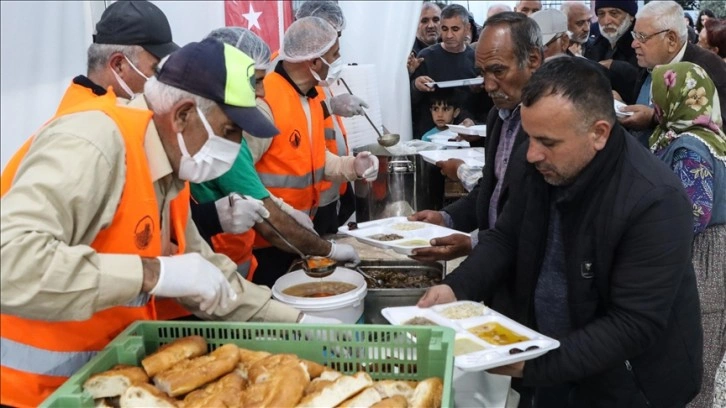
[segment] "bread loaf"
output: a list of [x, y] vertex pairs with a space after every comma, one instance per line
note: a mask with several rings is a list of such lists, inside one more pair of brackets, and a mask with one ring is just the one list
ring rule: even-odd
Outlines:
[[321, 407], [334, 407], [361, 391], [373, 383], [371, 378], [366, 372], [359, 372], [351, 376], [344, 376], [337, 379], [330, 385], [314, 393], [308, 395], [303, 398], [297, 406], [302, 407], [316, 408]]
[[332, 370], [326, 369], [320, 374], [320, 376], [312, 380], [305, 389], [304, 394], [305, 395], [311, 394], [320, 390], [332, 384], [332, 383], [343, 375], [340, 372]]
[[409, 401], [409, 406], [413, 408], [439, 408], [441, 405], [443, 386], [441, 379], [433, 377], [420, 382], [415, 389], [413, 395]]
[[191, 392], [184, 398], [183, 405], [184, 408], [205, 408], [210, 407], [241, 408], [240, 396], [246, 386], [246, 380], [241, 377], [235, 371], [224, 376], [217, 381], [210, 384], [201, 389]]
[[139, 367], [124, 365], [118, 365], [109, 370], [91, 375], [83, 384], [83, 389], [90, 394], [96, 399], [119, 396], [123, 394], [130, 386], [149, 382], [149, 379], [144, 370]]
[[304, 359], [300, 359], [306, 367], [310, 377], [312, 379], [318, 378], [323, 372], [327, 370], [326, 366]]
[[177, 364], [172, 368], [161, 373], [154, 377], [154, 384], [161, 390], [173, 397], [185, 394], [201, 386], [217, 379], [229, 373], [235, 369], [239, 361], [239, 350], [237, 346], [233, 344], [227, 344], [220, 347], [208, 355], [197, 357], [191, 360], [186, 360]]
[[374, 383], [374, 388], [378, 391], [382, 398], [388, 398], [396, 396], [402, 396], [407, 400], [411, 398], [414, 393], [415, 385], [413, 386], [408, 382], [404, 381], [382, 380]]
[[154, 353], [148, 356], [142, 360], [142, 365], [150, 378], [159, 373], [167, 370], [181, 361], [200, 356], [207, 353], [207, 342], [202, 336], [189, 336], [174, 341], [161, 347]]
[[120, 398], [120, 408], [178, 408], [178, 402], [150, 384], [141, 384], [129, 387]]
[[240, 360], [237, 367], [237, 371], [244, 379], [248, 379], [248, 374], [249, 370], [254, 363], [262, 359], [271, 355], [271, 353], [261, 351], [247, 350], [249, 349], [239, 348]]
[[339, 405], [338, 404], [338, 408], [367, 408], [381, 401], [381, 397], [377, 390], [372, 387], [368, 387], [354, 396], [348, 399]]
[[377, 403], [371, 406], [371, 408], [406, 408], [409, 406], [406, 398], [400, 395], [397, 395], [392, 397], [384, 399]]
[[262, 408], [293, 407], [303, 396], [303, 391], [310, 381], [306, 368], [294, 355], [278, 355], [281, 357], [271, 356], [257, 362], [250, 371], [250, 378], [255, 378], [256, 382], [246, 389], [241, 398], [242, 406], [246, 408]]

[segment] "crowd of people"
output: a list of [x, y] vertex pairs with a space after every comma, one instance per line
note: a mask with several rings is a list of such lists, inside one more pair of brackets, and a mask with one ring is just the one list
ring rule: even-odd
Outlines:
[[[467, 119], [487, 125], [484, 167], [473, 167], [454, 159], [437, 163], [445, 176], [462, 182], [471, 193], [440, 211], [422, 210], [409, 218], [472, 233], [434, 239], [431, 247], [414, 250], [414, 258], [424, 261], [448, 260], [467, 255], [465, 261], [437, 287], [431, 288], [418, 304], [422, 307], [464, 299], [482, 301], [503, 313], [560, 340], [561, 348], [540, 358], [490, 371], [518, 378], [512, 383], [520, 392], [520, 406], [681, 406], [708, 407], [726, 403], [726, 214], [726, 139], [723, 128], [726, 63], [722, 53], [725, 22], [704, 9], [695, 28], [688, 26], [688, 16], [676, 1], [652, 1], [639, 9], [636, 0], [596, 0], [592, 11], [584, 1], [567, 1], [558, 9], [543, 9], [540, 1], [519, 1], [512, 12], [504, 6], [492, 5], [467, 62], [484, 79], [483, 90], [494, 104], [485, 121], [462, 112], [451, 123]], [[432, 22], [417, 31], [417, 42], [425, 28], [430, 46], [409, 57], [413, 109], [421, 92], [440, 93], [435, 87], [425, 88], [427, 82], [468, 78], [462, 75], [445, 77], [425, 67], [443, 59], [430, 53], [445, 42], [433, 43]], [[414, 136], [432, 127], [414, 112]], [[461, 6], [447, 5], [440, 11], [439, 22]], [[435, 6], [426, 3], [427, 22], [436, 21]], [[435, 108], [442, 98], [434, 96], [430, 113], [441, 131]], [[481, 90], [459, 88], [459, 92], [471, 97]]]
[[[489, 370], [512, 377], [523, 407], [630, 406], [709, 406], [726, 401], [726, 146], [721, 99], [726, 93], [724, 22], [705, 10], [691, 28], [679, 3], [668, 0], [650, 2], [639, 9], [635, 0], [596, 0], [593, 11], [580, 1], [565, 2], [561, 9], [543, 9], [540, 1], [521, 1], [513, 8], [493, 4], [481, 28], [463, 6], [423, 2], [414, 44], [406, 63], [410, 79], [413, 137], [426, 139], [451, 124], [486, 124], [487, 137], [470, 140], [485, 147], [486, 165], [476, 169], [454, 161], [438, 163], [443, 174], [463, 181], [470, 194], [439, 211], [422, 210], [409, 218], [471, 233], [438, 238], [411, 256], [420, 261], [442, 261], [467, 256], [460, 266], [420, 299], [419, 307], [465, 299], [482, 301], [506, 315], [560, 341], [560, 347], [539, 358]], [[342, 117], [361, 115], [368, 104], [353, 95], [332, 96], [326, 88], [337, 80], [343, 67], [339, 40], [347, 21], [335, 1], [306, 1], [300, 6], [277, 51], [248, 29], [223, 26], [183, 48], [174, 43], [166, 15], [149, 1], [116, 1], [103, 12], [88, 52], [87, 73], [73, 78], [55, 113], [12, 157], [2, 172], [0, 219], [1, 326], [0, 405], [35, 407], [133, 321], [182, 319], [330, 323], [338, 320], [304, 314], [271, 298], [270, 286], [296, 261], [292, 244], [308, 255], [326, 256], [340, 262], [360, 260], [354, 247], [321, 238], [341, 226], [353, 212], [350, 181], [376, 179], [379, 163], [368, 151], [350, 155]], [[483, 85], [441, 90], [430, 83], [482, 76]]]

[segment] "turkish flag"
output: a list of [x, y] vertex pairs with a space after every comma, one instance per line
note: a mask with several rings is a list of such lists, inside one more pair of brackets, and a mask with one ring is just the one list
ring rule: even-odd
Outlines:
[[292, 1], [288, 0], [269, 0], [251, 1], [225, 0], [225, 26], [236, 26], [249, 29], [262, 38], [270, 47], [272, 51], [279, 50], [284, 33], [287, 28], [292, 22], [293, 18], [292, 9]]

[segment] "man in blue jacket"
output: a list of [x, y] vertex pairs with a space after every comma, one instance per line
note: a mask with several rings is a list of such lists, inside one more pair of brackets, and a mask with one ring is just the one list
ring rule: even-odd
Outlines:
[[608, 78], [579, 58], [558, 58], [543, 65], [531, 78], [522, 94], [521, 122], [530, 140], [514, 153], [511, 195], [493, 229], [479, 232], [479, 240], [471, 255], [440, 285], [430, 289], [418, 303], [422, 307], [464, 299], [481, 300], [499, 291], [491, 307], [522, 323], [560, 341], [561, 347], [536, 359], [497, 368], [491, 372], [522, 378], [523, 385], [534, 388], [534, 407], [612, 407], [685, 406], [700, 390], [703, 346], [698, 295], [691, 262], [692, 206], [677, 176], [617, 124]]

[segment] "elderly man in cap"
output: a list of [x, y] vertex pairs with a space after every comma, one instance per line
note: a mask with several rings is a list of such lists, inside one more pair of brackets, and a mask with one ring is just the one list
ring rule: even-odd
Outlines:
[[[673, 1], [665, 0], [646, 4], [640, 12], [632, 34], [632, 46], [636, 53], [638, 64], [641, 68], [633, 90], [629, 95], [621, 95], [625, 102], [632, 105], [621, 110], [633, 113], [619, 120], [627, 128], [635, 130], [644, 146], [655, 125], [654, 111], [650, 102], [651, 83], [652, 83], [650, 71], [657, 65], [686, 61], [694, 63], [702, 67], [714, 82], [721, 100], [726, 102], [726, 63], [716, 55], [688, 42], [687, 25], [682, 17], [683, 11], [680, 5]], [[720, 107], [722, 116], [726, 114], [726, 103], [722, 103]]]
[[533, 14], [529, 17], [534, 19], [540, 28], [544, 45], [543, 54], [546, 62], [553, 57], [565, 54], [573, 55], [569, 51], [569, 37], [567, 34], [568, 29], [567, 22], [567, 17], [560, 11], [553, 9], [544, 9]]
[[[316, 88], [321, 83], [327, 86], [337, 79], [342, 68], [337, 31], [329, 22], [317, 17], [304, 17], [291, 24], [285, 34], [280, 52], [280, 60], [275, 67], [264, 79], [265, 97], [260, 109], [270, 112], [281, 134], [271, 139], [261, 139], [245, 135], [254, 159], [259, 177], [270, 192], [283, 200], [294, 208], [314, 217], [321, 202], [321, 192], [329, 188], [330, 180], [376, 179], [378, 170], [378, 160], [368, 152], [362, 152], [355, 156], [338, 156], [327, 150], [326, 137], [332, 138], [332, 129], [326, 126], [327, 109], [323, 97]], [[285, 272], [294, 260], [294, 256], [273, 247], [263, 240], [257, 240], [254, 253], [265, 276], [257, 273], [254, 281], [271, 285]], [[356, 259], [352, 247], [333, 244], [327, 256], [337, 259]]]
[[0, 212], [0, 295], [3, 357], [0, 368], [0, 403], [15, 406], [36, 406], [129, 324], [137, 320], [157, 319], [154, 297], [175, 298], [191, 312], [204, 319], [242, 321], [308, 321], [299, 311], [272, 300], [270, 289], [246, 282], [236, 271], [236, 266], [228, 257], [213, 253], [189, 220], [188, 202], [173, 201], [184, 190], [185, 180], [198, 183], [217, 178], [230, 168], [240, 147], [242, 128], [261, 137], [270, 137], [278, 131], [256, 108], [253, 84], [254, 61], [233, 47], [211, 39], [187, 45], [171, 55], [145, 86], [144, 93], [127, 103], [117, 99], [113, 91], [70, 107], [48, 122], [36, 135], [18, 164], [3, 170]]
[[611, 61], [625, 61], [637, 68], [637, 62], [634, 51], [630, 46], [631, 38], [628, 34], [633, 28], [638, 7], [636, 0], [595, 0], [595, 12], [598, 19], [600, 34], [588, 44], [584, 56], [589, 59], [602, 63], [609, 68]]

